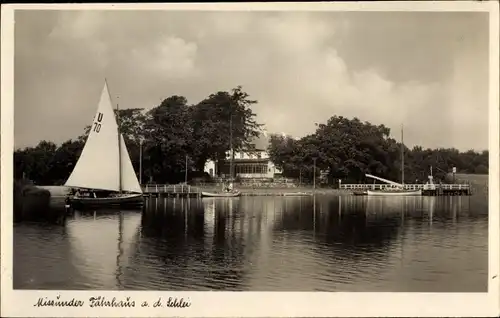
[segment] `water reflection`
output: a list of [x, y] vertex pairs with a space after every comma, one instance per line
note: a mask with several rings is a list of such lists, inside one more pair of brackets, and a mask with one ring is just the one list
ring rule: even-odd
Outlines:
[[76, 213], [63, 228], [49, 228], [26, 224], [15, 227], [14, 284], [16, 288], [197, 290], [322, 291], [487, 291], [487, 210], [475, 197], [343, 197], [317, 196], [313, 197], [256, 197], [189, 199], [152, 199], [147, 201], [142, 211]]

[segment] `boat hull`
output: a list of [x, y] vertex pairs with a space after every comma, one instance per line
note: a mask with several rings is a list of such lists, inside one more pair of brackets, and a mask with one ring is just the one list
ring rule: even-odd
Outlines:
[[222, 192], [218, 193], [208, 192], [202, 192], [202, 197], [229, 197], [227, 198], [234, 197], [239, 197], [241, 194], [241, 192], [237, 191], [235, 192]]
[[367, 195], [370, 196], [421, 196], [423, 191], [419, 190], [397, 191], [379, 191], [367, 190]]
[[300, 197], [305, 196], [313, 196], [313, 194], [312, 193], [300, 192], [290, 192], [288, 193], [284, 193], [283, 196], [291, 197], [302, 196]]
[[71, 207], [76, 208], [108, 208], [112, 207], [125, 208], [135, 208], [140, 207], [144, 204], [143, 194], [124, 194], [119, 196], [113, 197], [94, 198], [80, 197], [69, 197], [69, 203]]
[[363, 196], [367, 195], [367, 191], [355, 191], [354, 190], [353, 195], [358, 196]]

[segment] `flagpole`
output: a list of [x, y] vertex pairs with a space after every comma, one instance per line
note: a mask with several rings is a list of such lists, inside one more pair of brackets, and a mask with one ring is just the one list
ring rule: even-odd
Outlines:
[[404, 149], [403, 132], [403, 125], [401, 125], [401, 173], [402, 173], [401, 177], [401, 181], [404, 186]]

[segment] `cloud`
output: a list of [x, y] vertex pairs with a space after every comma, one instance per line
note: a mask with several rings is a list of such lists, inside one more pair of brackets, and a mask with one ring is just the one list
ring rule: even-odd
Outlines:
[[[254, 109], [269, 131], [282, 131], [298, 136], [313, 132], [315, 122], [324, 122], [333, 115], [355, 117], [393, 128], [398, 139], [400, 124], [405, 124], [405, 144], [420, 144], [425, 147], [454, 146], [462, 149], [487, 147], [487, 103], [488, 53], [487, 20], [484, 16], [460, 13], [338, 13], [306, 12], [122, 12], [103, 11], [37, 12], [16, 12], [15, 144], [19, 146], [37, 143], [41, 138], [59, 142], [78, 135], [94, 114], [104, 76], [108, 78], [112, 94], [120, 97], [120, 107], [154, 107], [163, 98], [174, 94], [185, 95], [192, 104], [219, 90], [228, 90], [240, 84], [258, 102]], [[475, 137], [468, 135], [474, 129]]]

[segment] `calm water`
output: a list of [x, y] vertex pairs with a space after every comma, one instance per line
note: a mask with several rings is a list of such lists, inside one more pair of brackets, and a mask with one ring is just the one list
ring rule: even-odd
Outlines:
[[487, 292], [488, 259], [488, 209], [486, 197], [413, 197], [387, 198], [343, 196], [317, 196], [313, 197], [246, 197], [230, 199], [161, 199], [148, 201], [143, 211], [118, 211], [77, 212], [62, 226], [31, 224], [14, 225], [14, 288], [29, 289], [81, 289], [291, 291]]

